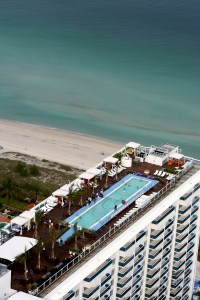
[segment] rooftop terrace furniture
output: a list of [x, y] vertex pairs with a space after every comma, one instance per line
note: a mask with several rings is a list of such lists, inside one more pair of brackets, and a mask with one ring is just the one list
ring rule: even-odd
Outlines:
[[154, 173], [154, 175], [157, 175], [159, 172], [159, 170], [156, 170]]

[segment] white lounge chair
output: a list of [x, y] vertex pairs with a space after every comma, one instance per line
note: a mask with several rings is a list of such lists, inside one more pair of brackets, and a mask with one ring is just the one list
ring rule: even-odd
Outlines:
[[158, 175], [159, 171], [160, 170], [156, 170], [154, 173], [154, 175]]
[[157, 175], [157, 176], [161, 176], [162, 175], [162, 171], [159, 171]]
[[163, 172], [161, 175], [161, 177], [164, 177], [166, 174], [166, 172]]

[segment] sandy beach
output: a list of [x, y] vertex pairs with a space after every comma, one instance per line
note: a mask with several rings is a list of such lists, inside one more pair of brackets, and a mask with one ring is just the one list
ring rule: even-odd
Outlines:
[[[108, 156], [124, 146], [123, 144], [112, 142], [105, 140], [65, 131], [37, 126], [2, 120], [0, 120], [0, 146], [2, 146], [5, 151], [17, 152], [37, 157], [41, 159], [45, 159], [61, 163], [82, 169], [86, 169], [93, 166], [102, 160], [103, 158]], [[103, 150], [104, 155], [101, 154]]]

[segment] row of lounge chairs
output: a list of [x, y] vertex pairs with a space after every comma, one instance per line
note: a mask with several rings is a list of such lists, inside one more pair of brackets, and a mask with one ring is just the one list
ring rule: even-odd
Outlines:
[[121, 173], [124, 169], [127, 169], [121, 165], [117, 166], [119, 167], [114, 166], [116, 167], [112, 167], [112, 169], [108, 171], [108, 175], [109, 177], [113, 177], [117, 174]]
[[154, 173], [154, 175], [159, 177], [163, 177], [168, 174], [165, 173], [167, 172], [165, 172], [161, 170], [162, 171], [156, 170]]
[[134, 208], [132, 209], [128, 212], [113, 225], [118, 226], [119, 226], [131, 216], [134, 212], [135, 210], [136, 212], [137, 208]]

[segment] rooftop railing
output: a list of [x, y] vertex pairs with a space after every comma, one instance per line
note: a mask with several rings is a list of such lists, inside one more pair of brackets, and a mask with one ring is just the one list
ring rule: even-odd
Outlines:
[[[137, 216], [143, 209], [144, 211], [144, 207], [140, 207], [135, 211], [125, 220], [119, 225], [113, 227], [99, 239], [96, 241], [88, 248], [81, 253], [75, 258], [62, 268], [56, 273], [49, 278], [43, 283], [30, 293], [33, 295], [38, 295], [41, 293], [58, 279], [75, 266], [79, 263], [82, 262], [85, 257], [89, 256], [89, 254], [101, 245], [122, 228], [133, 220], [133, 218]], [[156, 194], [149, 200], [145, 207], [148, 206], [159, 198], [169, 190], [173, 187], [180, 178], [182, 176], [193, 167], [193, 161], [191, 161], [186, 167], [177, 173], [171, 181]], [[57, 285], [59, 284], [57, 281]]]

